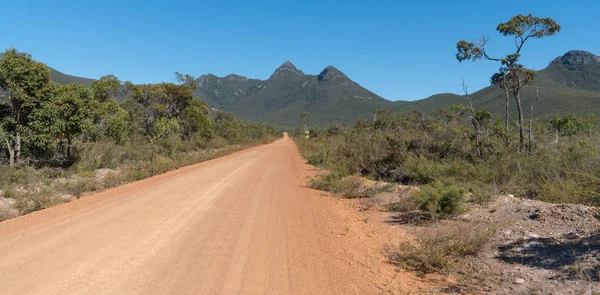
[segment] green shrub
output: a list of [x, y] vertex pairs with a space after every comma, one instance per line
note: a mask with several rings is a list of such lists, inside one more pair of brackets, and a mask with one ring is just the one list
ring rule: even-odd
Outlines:
[[327, 151], [323, 150], [317, 152], [309, 154], [307, 157], [307, 160], [310, 165], [317, 166], [321, 166], [326, 163], [327, 159]]
[[492, 199], [494, 194], [510, 193], [522, 197], [529, 197], [552, 202], [581, 203], [591, 205], [600, 205], [600, 135], [598, 131], [599, 122], [585, 118], [586, 132], [560, 133], [558, 137], [565, 137], [556, 142], [554, 129], [549, 128], [549, 120], [533, 121], [533, 143], [528, 145], [527, 151], [519, 150], [519, 138], [515, 128], [507, 135], [503, 127], [502, 118], [493, 119], [482, 115], [483, 120], [478, 154], [472, 122], [454, 109], [443, 109], [428, 117], [414, 112], [409, 114], [395, 114], [380, 110], [370, 119], [359, 120], [355, 125], [340, 125], [329, 128], [311, 128], [311, 138], [305, 140], [300, 129], [292, 132], [301, 152], [310, 163], [330, 169], [338, 165], [345, 166], [348, 174], [392, 182], [414, 185], [423, 185], [446, 179], [452, 179], [469, 190], [472, 202], [484, 204]]
[[589, 205], [600, 206], [600, 178], [587, 174], [578, 173], [577, 175], [573, 175], [542, 184], [539, 189], [534, 192], [534, 198], [547, 202], [558, 203], [576, 203]]
[[418, 209], [429, 213], [431, 217], [435, 218], [440, 217], [444, 217], [462, 212], [465, 193], [465, 190], [457, 185], [453, 182], [448, 180], [436, 181], [430, 184], [424, 185], [420, 187], [420, 191], [415, 194], [419, 201]]

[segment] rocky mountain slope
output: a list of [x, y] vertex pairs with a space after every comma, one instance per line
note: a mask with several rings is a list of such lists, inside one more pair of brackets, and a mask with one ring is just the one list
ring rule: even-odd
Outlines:
[[[544, 69], [539, 71], [534, 84], [524, 89], [523, 98], [523, 106], [528, 109], [535, 100], [536, 92], [536, 85], [539, 85], [539, 100], [535, 105], [534, 111], [538, 117], [549, 117], [574, 113], [582, 115], [593, 113], [600, 111], [600, 57], [585, 51], [572, 50], [555, 59]], [[444, 108], [454, 104], [462, 104], [467, 103], [463, 95], [449, 94], [437, 94], [425, 99], [416, 101], [395, 109], [403, 111], [418, 110], [429, 114], [440, 108]], [[503, 114], [505, 106], [505, 93], [497, 87], [492, 85], [471, 94], [476, 109], [485, 109], [497, 114]], [[511, 98], [512, 109], [516, 112], [515, 101]]]
[[[328, 66], [317, 75], [306, 74], [288, 61], [284, 63], [266, 80], [255, 79], [233, 74], [221, 77], [210, 74], [200, 76], [196, 81], [199, 87], [195, 92], [197, 97], [205, 100], [213, 109], [233, 112], [239, 117], [247, 121], [255, 121], [271, 123], [283, 127], [294, 127], [302, 124], [300, 114], [305, 111], [312, 115], [311, 124], [324, 125], [340, 122], [352, 122], [361, 117], [368, 117], [375, 109], [389, 109], [402, 112], [419, 111], [430, 114], [441, 108], [446, 108], [454, 104], [466, 104], [464, 96], [450, 93], [438, 94], [418, 101], [389, 101], [364, 88], [333, 66]], [[551, 117], [556, 115], [597, 113], [600, 109], [600, 57], [585, 51], [573, 50], [551, 61], [548, 67], [539, 71], [535, 82], [539, 87], [540, 100], [535, 105], [536, 117]], [[505, 93], [496, 86], [490, 86], [471, 94], [476, 109], [486, 109], [499, 116], [504, 112], [505, 102]], [[92, 80], [68, 75], [52, 70], [52, 79], [59, 83], [68, 83], [72, 82], [89, 85]], [[523, 91], [523, 106], [528, 109], [535, 98], [536, 86], [529, 86]], [[511, 100], [512, 109], [516, 112], [515, 103]]]
[[236, 75], [229, 75], [225, 77], [217, 77], [213, 75], [204, 75], [197, 79], [198, 89], [195, 94], [214, 108], [233, 112], [241, 118], [246, 120], [270, 122], [282, 126], [296, 126], [302, 123], [300, 117], [301, 112], [309, 112], [312, 116], [312, 122], [316, 124], [328, 124], [336, 122], [351, 122], [362, 116], [369, 115], [373, 110], [381, 108], [391, 108], [395, 103], [388, 101], [364, 88], [352, 80], [339, 70], [332, 66], [328, 66], [318, 75], [308, 75], [299, 70], [290, 62], [284, 62], [267, 80], [251, 79]]

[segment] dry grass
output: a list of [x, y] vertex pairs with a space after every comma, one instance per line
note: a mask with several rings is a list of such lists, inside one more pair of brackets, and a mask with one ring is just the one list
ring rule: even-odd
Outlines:
[[439, 273], [451, 273], [462, 259], [468, 256], [475, 255], [489, 244], [495, 233], [495, 230], [486, 225], [477, 225], [468, 223], [450, 226], [440, 226], [424, 233], [416, 238], [416, 242], [404, 242], [397, 246], [387, 249], [387, 255], [391, 262], [403, 268], [416, 271], [423, 274], [436, 272]]
[[384, 183], [376, 184], [369, 184], [365, 182], [365, 180], [359, 177], [345, 176], [342, 174], [334, 172], [319, 175], [310, 181], [310, 187], [316, 189], [331, 192], [341, 197], [353, 199], [356, 198], [371, 198], [382, 192], [391, 192], [395, 190], [396, 186], [395, 184]]

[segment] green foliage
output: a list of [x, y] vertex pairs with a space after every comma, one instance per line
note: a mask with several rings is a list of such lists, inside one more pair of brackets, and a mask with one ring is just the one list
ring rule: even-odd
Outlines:
[[419, 200], [418, 208], [423, 211], [428, 212], [433, 217], [445, 217], [459, 213], [463, 210], [462, 206], [465, 194], [465, 190], [454, 183], [446, 180], [447, 181], [437, 181], [430, 184], [427, 184], [420, 187], [420, 191], [416, 193], [416, 196]]
[[[303, 155], [311, 164], [335, 171], [343, 167], [344, 175], [357, 175], [373, 179], [412, 185], [430, 185], [436, 190], [426, 204], [438, 203], [445, 190], [435, 186], [448, 181], [460, 184], [463, 193], [469, 191], [467, 201], [481, 203], [489, 202], [497, 194], [506, 193], [553, 202], [581, 203], [591, 205], [598, 205], [597, 193], [600, 189], [596, 178], [600, 177], [600, 143], [599, 124], [590, 118], [569, 117], [570, 122], [586, 122], [574, 124], [576, 132], [561, 132], [557, 136], [570, 138], [556, 143], [554, 131], [546, 120], [534, 120], [533, 129], [535, 145], [530, 153], [519, 152], [515, 133], [508, 134], [512, 144], [506, 145], [506, 134], [500, 125], [498, 129], [490, 118], [482, 125], [481, 140], [482, 156], [476, 156], [476, 144], [473, 130], [468, 117], [455, 117], [449, 122], [445, 115], [433, 118], [422, 117], [415, 113], [409, 115], [378, 111], [372, 120], [362, 120], [351, 126], [338, 125], [327, 128], [311, 128], [311, 139], [306, 140], [300, 128], [292, 133]], [[458, 197], [447, 199], [460, 202]], [[439, 215], [437, 205], [434, 212]]]
[[214, 136], [212, 123], [213, 124], [208, 115], [208, 105], [203, 101], [197, 99], [181, 113], [181, 121], [183, 132], [183, 137], [189, 140], [195, 135], [205, 138], [211, 138]]
[[113, 75], [107, 75], [102, 77], [98, 80], [91, 82], [91, 87], [94, 94], [94, 98], [100, 103], [104, 103], [114, 99], [118, 94], [122, 87], [122, 83], [118, 78]]
[[551, 18], [542, 18], [534, 16], [530, 14], [526, 16], [520, 14], [513, 17], [508, 21], [497, 26], [497, 31], [506, 36], [514, 36], [521, 39], [532, 38], [541, 38], [547, 36], [551, 36], [559, 32], [562, 28]]
[[[212, 119], [207, 103], [194, 97], [195, 82], [192, 76], [176, 73], [181, 85], [169, 83], [137, 85], [128, 82], [124, 83], [111, 74], [94, 81], [86, 81], [85, 85], [64, 83], [72, 78], [54, 71], [52, 73], [59, 76], [61, 84], [50, 82], [50, 71], [44, 64], [34, 61], [30, 55], [10, 49], [0, 54], [0, 147], [6, 156], [0, 157], [0, 161], [8, 158], [8, 164], [15, 167], [8, 170], [5, 166], [0, 175], [0, 186], [7, 188], [4, 195], [14, 199], [19, 213], [26, 213], [65, 201], [63, 197], [53, 195], [57, 189], [79, 198], [84, 192], [101, 188], [109, 188], [129, 181], [136, 180], [208, 159], [250, 144], [267, 142], [281, 135], [279, 130], [264, 124], [242, 122], [230, 113], [216, 113]], [[98, 179], [95, 170], [105, 168], [118, 170]], [[131, 97], [122, 103], [116, 99], [124, 96]], [[0, 213], [6, 215], [14, 211]]]
[[32, 59], [30, 54], [19, 52], [13, 48], [0, 53], [0, 91], [5, 92], [7, 96], [3, 102], [1, 108], [3, 113], [1, 117], [0, 126], [0, 135], [6, 143], [10, 160], [10, 165], [13, 166], [21, 162], [22, 141], [33, 140], [27, 136], [31, 134], [30, 125], [33, 113], [41, 108], [41, 102], [47, 99], [43, 90], [48, 86], [50, 81], [49, 70], [45, 65]]
[[565, 116], [557, 116], [549, 121], [550, 126], [559, 134], [565, 136], [571, 136], [580, 133], [590, 133], [592, 130], [592, 122], [588, 119], [586, 120], [579, 118], [572, 114]]
[[[524, 118], [521, 97], [522, 90], [527, 86], [532, 84], [536, 75], [534, 70], [525, 68], [520, 62], [521, 51], [526, 41], [532, 38], [540, 38], [553, 35], [559, 32], [561, 28], [553, 19], [536, 17], [531, 14], [527, 16], [521, 15], [514, 16], [507, 22], [498, 25], [497, 31], [505, 36], [513, 36], [516, 48], [514, 52], [508, 54], [504, 57], [500, 58], [495, 58], [488, 56], [485, 47], [488, 41], [484, 36], [477, 44], [461, 40], [457, 43], [457, 50], [456, 59], [460, 62], [467, 60], [472, 60], [485, 59], [493, 61], [500, 62], [501, 66], [498, 72], [492, 75], [491, 79], [491, 83], [505, 90], [507, 95], [511, 94], [516, 101], [518, 114], [517, 113], [519, 131], [520, 149], [524, 148], [525, 133]], [[506, 125], [508, 126], [509, 111], [507, 106], [506, 113]]]

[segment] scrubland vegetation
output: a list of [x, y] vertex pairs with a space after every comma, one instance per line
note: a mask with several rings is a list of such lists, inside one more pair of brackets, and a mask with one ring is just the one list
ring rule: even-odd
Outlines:
[[[356, 193], [366, 189], [355, 181], [359, 177], [399, 185], [418, 187], [408, 194], [402, 193], [394, 198], [395, 203], [384, 204], [387, 211], [398, 211], [390, 223], [407, 224], [417, 221], [424, 226], [411, 229], [415, 238], [387, 247], [386, 253], [391, 263], [424, 274], [433, 272], [456, 275], [476, 283], [467, 285], [479, 291], [490, 291], [500, 284], [511, 284], [508, 290], [539, 290], [544, 293], [559, 290], [594, 290], [590, 286], [600, 278], [597, 264], [590, 257], [598, 253], [597, 245], [598, 211], [596, 207], [600, 206], [600, 122], [592, 116], [556, 116], [550, 119], [534, 117], [535, 104], [539, 99], [539, 85], [533, 86], [536, 72], [520, 64], [520, 52], [526, 40], [555, 35], [561, 27], [549, 18], [519, 15], [499, 25], [497, 29], [502, 35], [514, 37], [517, 50], [503, 58], [490, 57], [486, 51], [487, 38], [474, 42], [458, 41], [456, 57], [458, 61], [483, 59], [501, 63], [500, 71], [491, 77], [491, 83], [506, 92], [506, 110], [503, 116], [496, 116], [484, 109], [476, 109], [464, 83], [464, 104], [456, 104], [427, 116], [419, 112], [402, 113], [380, 110], [354, 124], [325, 127], [310, 127], [307, 120], [304, 127], [293, 132], [301, 152], [310, 164], [324, 168], [329, 172], [317, 176], [311, 183], [311, 187], [351, 198], [372, 196]], [[561, 277], [573, 267], [569, 263], [582, 260], [589, 264], [587, 271], [592, 274], [581, 284], [572, 278], [548, 284], [548, 276]], [[528, 86], [537, 89], [532, 105], [523, 106], [522, 91]], [[527, 265], [528, 269], [514, 268], [510, 264]], [[508, 107], [511, 101], [516, 102], [516, 112]], [[587, 228], [578, 228], [572, 224], [586, 224]], [[490, 272], [482, 276], [481, 268], [487, 268]], [[548, 203], [575, 204], [555, 206]], [[532, 285], [526, 286], [525, 275]], [[565, 246], [570, 242], [578, 246]]]
[[[309, 137], [300, 128], [293, 133], [301, 152], [310, 164], [327, 169], [311, 182], [312, 187], [350, 198], [369, 198], [380, 191], [367, 188], [357, 182], [357, 176], [381, 182], [420, 187], [412, 193], [395, 197], [396, 203], [385, 204], [384, 210], [393, 214], [392, 224], [417, 224], [407, 230], [414, 231], [415, 239], [388, 246], [386, 253], [391, 262], [401, 267], [424, 274], [434, 272], [459, 276], [476, 289], [481, 286], [477, 271], [463, 262], [479, 255], [480, 251], [486, 251], [486, 258], [478, 258], [510, 269], [511, 264], [499, 264], [491, 253], [515, 241], [531, 241], [531, 245], [536, 245], [536, 235], [528, 236], [532, 232], [543, 232], [548, 237], [542, 242], [566, 239], [567, 234], [576, 230], [578, 239], [587, 239], [596, 226], [598, 213], [584, 208], [581, 216], [565, 214], [564, 210], [581, 207], [532, 205], [533, 209], [522, 207], [517, 199], [495, 200], [499, 195], [514, 195], [521, 198], [560, 204], [581, 204], [600, 207], [600, 124], [592, 117], [563, 116], [548, 120], [535, 120], [533, 124], [533, 141], [528, 143], [526, 149], [520, 149], [518, 133], [505, 134], [501, 120], [490, 116], [483, 120], [478, 155], [474, 130], [462, 107], [456, 106], [450, 109], [440, 110], [435, 116], [425, 117], [418, 113], [394, 114], [388, 111], [377, 111], [371, 118], [361, 120], [353, 125], [341, 125], [324, 128], [309, 128]], [[557, 254], [548, 257], [586, 257], [598, 252], [591, 244], [579, 252], [569, 251], [553, 245]], [[490, 275], [485, 279], [494, 278], [496, 283], [503, 281], [511, 284], [524, 274], [505, 270], [506, 278], [498, 279], [499, 275]], [[590, 225], [583, 230], [572, 226], [556, 228], [567, 220], [580, 223], [583, 217], [593, 217], [584, 223]], [[508, 237], [505, 242], [495, 242], [500, 224], [504, 226], [500, 232]], [[478, 215], [478, 220], [464, 223], [461, 219], [463, 215]], [[511, 253], [506, 260], [518, 265], [520, 254]], [[545, 220], [558, 220], [539, 222], [538, 208], [545, 208], [541, 214]], [[544, 266], [539, 266], [536, 279], [543, 277]], [[551, 271], [563, 272], [562, 263]], [[535, 249], [524, 247], [522, 251], [537, 253]], [[532, 223], [526, 230], [518, 223]], [[560, 285], [551, 288], [561, 289]]]
[[207, 104], [193, 96], [194, 80], [191, 76], [177, 74], [178, 84], [170, 83], [139, 85], [123, 83], [111, 74], [93, 82], [90, 87], [74, 84], [60, 85], [50, 81], [48, 68], [25, 53], [10, 49], [0, 54], [0, 150], [0, 188], [2, 192], [0, 207], [0, 220], [41, 209], [82, 196], [85, 192], [112, 187], [222, 155], [255, 144], [268, 142], [281, 135], [275, 128], [262, 124], [241, 122], [231, 113], [209, 110]]
[[430, 208], [426, 203], [434, 202], [443, 207], [435, 210], [439, 213], [456, 213], [456, 206], [444, 207], [439, 202], [461, 203], [464, 198], [456, 197], [461, 191], [468, 192], [469, 201], [484, 203], [494, 194], [508, 193], [523, 197], [558, 203], [575, 203], [591, 205], [600, 205], [599, 187], [600, 183], [600, 135], [597, 123], [593, 118], [561, 117], [548, 121], [538, 120], [533, 125], [535, 140], [529, 144], [528, 151], [519, 151], [518, 137], [513, 134], [506, 134], [500, 121], [488, 116], [487, 120], [482, 120], [481, 155], [477, 155], [475, 136], [469, 119], [461, 106], [439, 111], [435, 116], [425, 117], [418, 113], [404, 114], [395, 114], [385, 111], [376, 112], [370, 120], [363, 119], [353, 125], [342, 125], [325, 128], [310, 128], [310, 139], [306, 139], [299, 131], [296, 138], [301, 151], [311, 164], [329, 169], [331, 174], [322, 175], [323, 180], [341, 179], [348, 175], [360, 175], [371, 179], [411, 185], [424, 185], [421, 195], [423, 201], [422, 208]]

